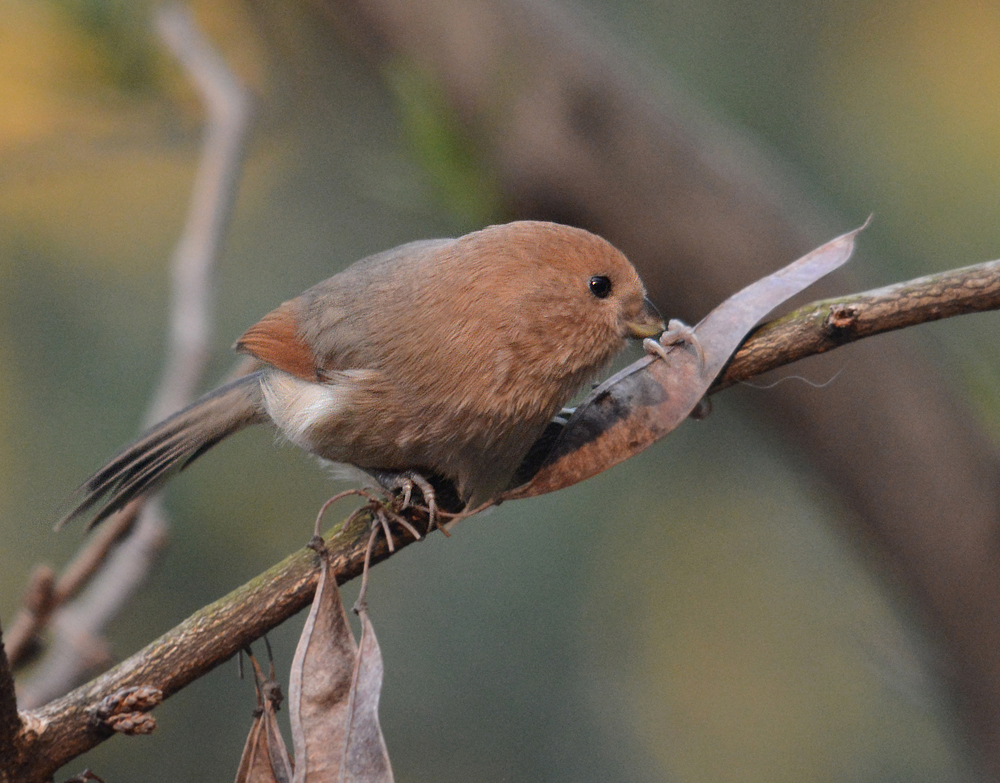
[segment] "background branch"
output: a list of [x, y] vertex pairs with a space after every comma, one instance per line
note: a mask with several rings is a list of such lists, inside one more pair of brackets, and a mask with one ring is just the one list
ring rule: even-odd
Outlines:
[[158, 394], [147, 415], [147, 426], [156, 423], [188, 403], [197, 391], [207, 356], [207, 348], [211, 332], [212, 292], [212, 275], [233, 212], [245, 149], [245, 141], [249, 125], [250, 95], [209, 42], [200, 32], [189, 10], [179, 5], [160, 8], [155, 19], [157, 30], [180, 62], [199, 93], [206, 115], [202, 154], [194, 182], [186, 223], [171, 264], [172, 284], [168, 353]]
[[[125, 687], [148, 686], [160, 689], [165, 697], [172, 695], [305, 607], [311, 601], [318, 575], [315, 552], [303, 549], [194, 615], [97, 679], [25, 716], [36, 735], [22, 754], [16, 780], [43, 781], [62, 765], [108, 738], [108, 733], [90, 722], [88, 709]], [[991, 262], [835, 300], [854, 309], [859, 324], [854, 339], [946, 317], [1000, 308], [1000, 262]], [[766, 370], [789, 362], [783, 359], [831, 349], [842, 343], [824, 344], [815, 337], [826, 328], [816, 321], [830, 312], [829, 302], [817, 302], [758, 329], [739, 351], [732, 365], [746, 367], [749, 357]], [[339, 585], [361, 574], [371, 515], [363, 512], [347, 527], [336, 531], [326, 539]], [[400, 527], [393, 528], [397, 552], [414, 541]], [[372, 560], [376, 563], [390, 556], [383, 538], [379, 538]], [[409, 519], [420, 529], [426, 526], [426, 518], [411, 510]], [[743, 379], [742, 371], [728, 371], [723, 378], [729, 384]]]
[[54, 611], [76, 597], [102, 566], [118, 541], [131, 527], [139, 510], [146, 502], [144, 498], [132, 503], [97, 529], [86, 540], [72, 560], [57, 577], [48, 565], [39, 565], [33, 572], [20, 609], [7, 634], [7, 650], [11, 667], [15, 670], [24, 665], [35, 651], [39, 635], [48, 624]]
[[[146, 417], [147, 423], [157, 422], [192, 399], [205, 366], [211, 327], [211, 279], [235, 200], [248, 122], [249, 104], [248, 94], [199, 31], [191, 14], [183, 8], [167, 6], [157, 12], [156, 23], [162, 37], [180, 61], [198, 91], [206, 111], [204, 142], [185, 227], [172, 259], [173, 288], [170, 309], [170, 327], [164, 372]], [[31, 679], [19, 684], [18, 695], [22, 708], [30, 709], [64, 693], [109, 658], [103, 638], [104, 629], [147, 576], [166, 538], [167, 518], [155, 499], [131, 504], [107, 523], [108, 528], [89, 541], [46, 599], [24, 607], [15, 623], [18, 662], [47, 622], [51, 622], [52, 643]]]

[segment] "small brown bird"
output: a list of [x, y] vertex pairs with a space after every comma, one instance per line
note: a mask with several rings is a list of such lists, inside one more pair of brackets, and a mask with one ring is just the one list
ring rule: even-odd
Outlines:
[[236, 342], [235, 349], [255, 357], [260, 369], [220, 387], [154, 427], [124, 449], [81, 487], [82, 499], [63, 521], [84, 514], [105, 500], [92, 525], [162, 482], [220, 441], [247, 426], [271, 421], [293, 444], [334, 463], [346, 463], [380, 477], [411, 473], [448, 479], [464, 504], [473, 509], [503, 492], [531, 446], [558, 410], [623, 347], [625, 338], [649, 338], [663, 330], [663, 322], [646, 309], [644, 287], [630, 262], [608, 242], [586, 231], [552, 223], [527, 221], [494, 226], [454, 239], [417, 241], [365, 258], [270, 312]]

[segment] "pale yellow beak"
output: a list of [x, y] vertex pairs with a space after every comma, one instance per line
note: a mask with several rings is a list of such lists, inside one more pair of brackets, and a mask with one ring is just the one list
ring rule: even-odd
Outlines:
[[625, 325], [627, 338], [642, 339], [656, 337], [664, 331], [665, 323], [650, 300], [646, 297], [643, 309], [632, 319], [626, 321]]

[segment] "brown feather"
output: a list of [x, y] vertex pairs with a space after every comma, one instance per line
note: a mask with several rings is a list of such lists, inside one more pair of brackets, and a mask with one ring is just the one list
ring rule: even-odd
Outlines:
[[303, 380], [314, 381], [318, 379], [318, 370], [314, 354], [299, 332], [298, 319], [294, 311], [294, 301], [285, 303], [264, 317], [241, 336], [234, 345], [235, 350], [249, 354], [261, 361], [271, 365]]

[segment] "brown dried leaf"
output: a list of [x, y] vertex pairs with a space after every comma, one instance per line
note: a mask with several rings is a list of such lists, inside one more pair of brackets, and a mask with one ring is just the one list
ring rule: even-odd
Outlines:
[[335, 574], [327, 557], [323, 556], [321, 575], [312, 606], [293, 659], [290, 681], [289, 706], [295, 758], [295, 783], [319, 781], [326, 783], [337, 780], [340, 773], [349, 729], [349, 702], [357, 654], [356, 647], [337, 588]]
[[362, 604], [357, 610], [362, 622], [362, 633], [350, 703], [350, 726], [343, 767], [339, 781], [343, 783], [391, 783], [394, 779], [378, 716], [378, 707], [384, 672], [382, 655], [366, 607]]
[[605, 381], [576, 409], [531, 480], [505, 493], [503, 499], [523, 498], [547, 493], [580, 482], [642, 451], [673, 430], [691, 413], [714, 379], [755, 324], [778, 305], [846, 262], [853, 251], [855, 237], [867, 224], [833, 240], [782, 269], [746, 287], [715, 308], [694, 330], [704, 355], [703, 367], [696, 352], [683, 345], [670, 349], [665, 360], [646, 356]]
[[273, 772], [269, 754], [267, 733], [263, 711], [254, 718], [241, 758], [236, 777], [234, 783], [278, 783], [277, 779]]
[[290, 783], [292, 776], [292, 766], [277, 724], [276, 712], [280, 698], [280, 691], [273, 679], [265, 678], [255, 658], [249, 656], [255, 672], [258, 707], [240, 762], [235, 783]]
[[263, 712], [255, 716], [243, 750], [234, 783], [273, 783], [273, 774], [269, 778], [270, 768], [269, 762], [264, 769], [260, 761], [267, 754], [266, 743], [263, 728]]
[[266, 744], [271, 773], [276, 783], [291, 783], [293, 776], [293, 766], [289, 756], [277, 722], [276, 714], [277, 710], [277, 702], [266, 696], [263, 703], [263, 721]]
[[301, 636], [293, 662], [289, 696], [293, 739], [295, 748], [295, 783], [393, 783], [392, 771], [377, 716], [383, 673], [382, 656], [365, 606], [357, 608], [363, 624], [360, 651], [355, 644], [340, 597], [330, 559], [325, 551], [320, 554], [323, 565], [312, 607]]

